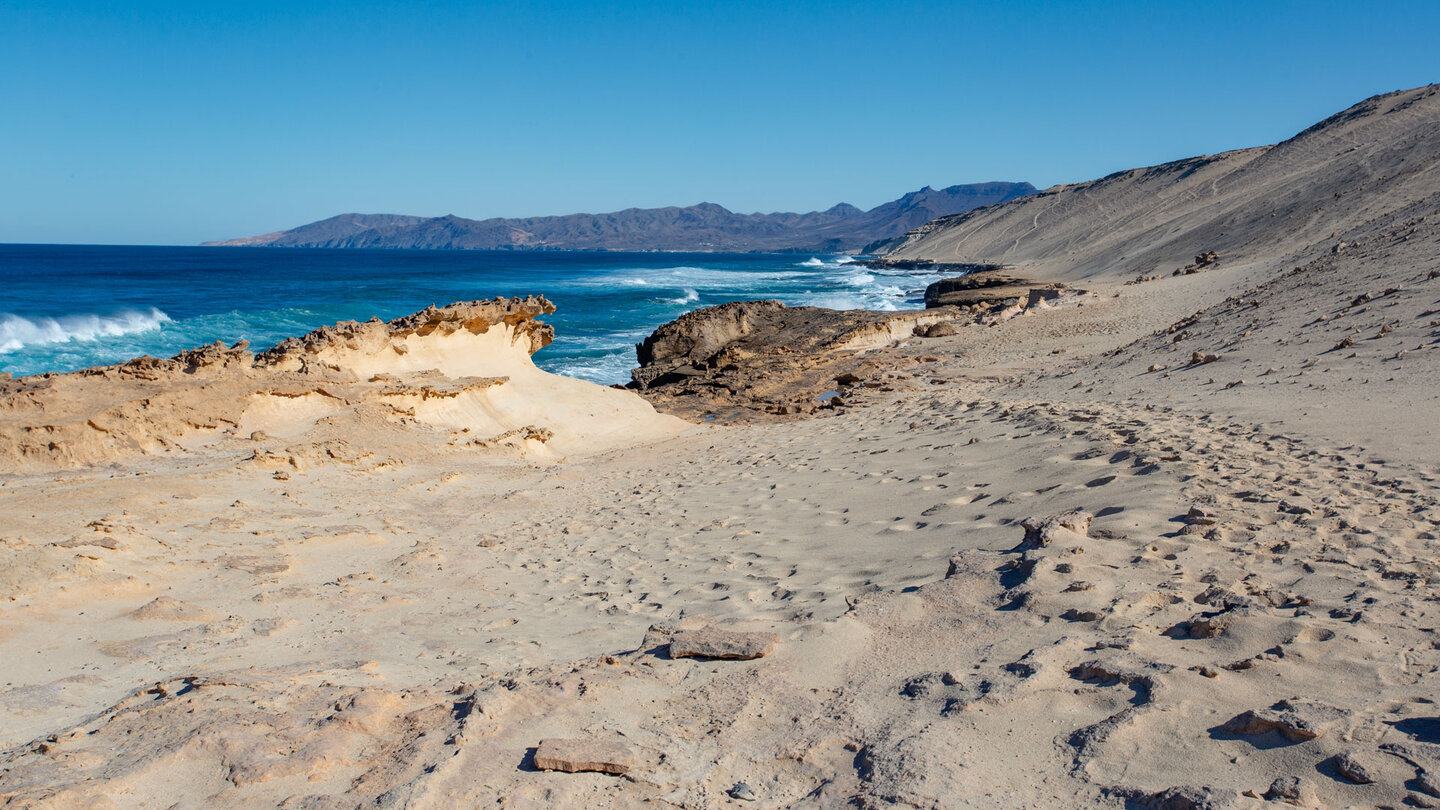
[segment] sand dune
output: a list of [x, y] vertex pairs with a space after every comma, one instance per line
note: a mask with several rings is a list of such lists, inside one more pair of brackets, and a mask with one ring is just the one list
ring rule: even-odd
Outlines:
[[1016, 264], [1033, 278], [1062, 281], [1168, 273], [1205, 251], [1217, 251], [1228, 263], [1282, 256], [1366, 226], [1373, 218], [1417, 204], [1432, 207], [1440, 179], [1440, 85], [1372, 97], [1276, 145], [1196, 157], [1152, 167], [1119, 172], [1091, 182], [1057, 186], [1028, 197], [937, 220], [919, 229], [888, 255], [893, 258]]
[[[784, 807], [1379, 807], [1440, 805], [1440, 669], [1433, 588], [1440, 566], [1440, 474], [1434, 424], [1440, 320], [1440, 188], [1435, 188], [1434, 93], [1425, 89], [1376, 99], [1282, 146], [1233, 154], [1182, 179], [1144, 170], [1047, 198], [1071, 213], [1031, 228], [1021, 202], [986, 211], [930, 243], [1085, 289], [1066, 302], [929, 313], [922, 336], [859, 318], [854, 346], [830, 328], [783, 346], [786, 318], [837, 325], [844, 317], [771, 312], [742, 330], [710, 330], [701, 314], [655, 337], [677, 379], [642, 392], [687, 414], [748, 401], [748, 418], [690, 426], [656, 414], [637, 394], [554, 380], [527, 365], [545, 339], [542, 300], [493, 302], [323, 331], [256, 358], [237, 348], [4, 385], [6, 467], [0, 493], [0, 804], [9, 807]], [[789, 378], [800, 392], [838, 385], [843, 405], [767, 411]], [[1381, 192], [1335, 192], [1382, 157], [1398, 166]], [[688, 631], [746, 658], [682, 658]], [[1220, 260], [1190, 274], [1170, 274], [1210, 248]], [[1316, 221], [1276, 215], [1292, 192]], [[1140, 216], [1161, 179], [1176, 192]]]

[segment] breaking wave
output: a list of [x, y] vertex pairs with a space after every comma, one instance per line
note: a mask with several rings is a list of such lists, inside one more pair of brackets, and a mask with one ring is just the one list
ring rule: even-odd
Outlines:
[[159, 309], [151, 308], [145, 311], [123, 310], [104, 315], [90, 313], [55, 317], [25, 317], [9, 313], [0, 313], [0, 353], [14, 352], [30, 347], [77, 341], [93, 341], [108, 337], [122, 336], [158, 330], [164, 324], [171, 322], [171, 318]]
[[[0, 315], [0, 371], [20, 375], [112, 364], [145, 354], [161, 358], [217, 340], [247, 340], [259, 351], [286, 337], [349, 318], [395, 317], [435, 303], [544, 292], [556, 303], [556, 341], [534, 358], [546, 370], [608, 384], [625, 380], [636, 362], [634, 346], [655, 328], [691, 310], [735, 300], [777, 299], [790, 306], [888, 310], [923, 307], [924, 286], [940, 276], [925, 271], [868, 267], [846, 255], [714, 255], [676, 261], [654, 256], [528, 255], [519, 256], [423, 255], [345, 252], [307, 257], [298, 270], [295, 255], [262, 253], [246, 260], [247, 274], [205, 273], [211, 286], [197, 288], [191, 275], [162, 276], [154, 287], [117, 294], [114, 267], [141, 268], [155, 256], [174, 256], [178, 249], [117, 250], [99, 258], [82, 251], [58, 252], [80, 272], [73, 283], [18, 286], [28, 280], [25, 266], [0, 264], [0, 284], [10, 282]], [[229, 269], [235, 254], [206, 254], [193, 260], [203, 269]], [[116, 311], [114, 302], [136, 300], [155, 305]], [[46, 317], [35, 314], [68, 310], [81, 314]]]

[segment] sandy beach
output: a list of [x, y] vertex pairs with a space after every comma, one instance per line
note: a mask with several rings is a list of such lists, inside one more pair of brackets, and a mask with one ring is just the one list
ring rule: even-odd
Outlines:
[[546, 374], [530, 361], [551, 339], [543, 297], [454, 304], [388, 323], [339, 324], [261, 353], [219, 344], [174, 358], [0, 383], [0, 806], [21, 808], [350, 807], [1440, 807], [1440, 611], [1432, 591], [1440, 569], [1440, 94], [1434, 86], [1374, 98], [1282, 144], [1133, 171], [940, 220], [915, 231], [887, 260], [996, 263], [1057, 294], [889, 315], [818, 316], [809, 338], [756, 326], [779, 311], [696, 315], [666, 338], [670, 376], [637, 393]]

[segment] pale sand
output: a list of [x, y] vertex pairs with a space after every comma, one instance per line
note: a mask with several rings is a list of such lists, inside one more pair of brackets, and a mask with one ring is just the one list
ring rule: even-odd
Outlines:
[[[17, 807], [731, 807], [744, 781], [760, 807], [1262, 806], [1266, 792], [1323, 807], [1423, 805], [1440, 786], [1440, 653], [1432, 581], [1440, 572], [1440, 453], [1434, 423], [1440, 325], [1440, 198], [1355, 226], [1338, 254], [1330, 241], [1227, 256], [1211, 271], [1125, 286], [1129, 274], [1087, 278], [1088, 297], [954, 335], [871, 349], [896, 369], [847, 395], [855, 405], [811, 418], [722, 428], [679, 426], [630, 393], [533, 377], [524, 352], [503, 354], [511, 382], [462, 390], [470, 406], [427, 410], [423, 375], [410, 379], [405, 406], [379, 410], [373, 383], [329, 371], [324, 395], [282, 374], [288, 401], [253, 400], [210, 428], [109, 446], [115, 466], [86, 466], [64, 451], [27, 456], [0, 485], [0, 800]], [[716, 625], [778, 634], [774, 652], [754, 660], [669, 659], [668, 632]], [[541, 739], [600, 741], [606, 763], [626, 755], [625, 775], [536, 771], [530, 758]], [[372, 366], [320, 351], [328, 363], [390, 374], [453, 366], [449, 379], [502, 373], [438, 349], [421, 364]], [[1027, 542], [1022, 521], [1080, 509], [1096, 516], [1084, 533], [1055, 528]], [[487, 431], [536, 425], [554, 436], [474, 444], [456, 426], [474, 420]], [[610, 424], [626, 417], [625, 429], [587, 446], [589, 419]], [[1372, 773], [1371, 785], [1341, 774], [1342, 753]], [[65, 395], [119, 382], [64, 380]], [[529, 321], [495, 332], [514, 345]], [[403, 337], [418, 358], [439, 344]], [[511, 403], [504, 386], [532, 386]], [[1195, 350], [1219, 359], [1191, 367]]]

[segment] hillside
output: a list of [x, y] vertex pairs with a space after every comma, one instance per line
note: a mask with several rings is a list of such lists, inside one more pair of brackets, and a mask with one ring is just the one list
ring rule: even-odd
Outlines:
[[1279, 144], [1185, 159], [1157, 166], [1122, 171], [1094, 181], [1054, 187], [1028, 197], [939, 219], [913, 231], [886, 256], [890, 259], [1013, 264], [1028, 276], [1048, 280], [1071, 280], [1101, 276], [1123, 277], [1173, 271], [1204, 251], [1216, 251], [1223, 262], [1231, 262], [1289, 253], [1325, 243], [1382, 215], [1403, 209], [1440, 191], [1440, 84], [1368, 98]]
[[451, 215], [431, 218], [388, 214], [344, 214], [288, 230], [256, 236], [204, 243], [217, 246], [461, 249], [694, 251], [782, 251], [851, 252], [898, 237], [932, 219], [1010, 200], [1036, 191], [1029, 183], [990, 182], [935, 189], [926, 187], [866, 211], [842, 202], [826, 210], [807, 213], [737, 213], [712, 203], [653, 209], [634, 208], [612, 213], [525, 218], [473, 220]]

